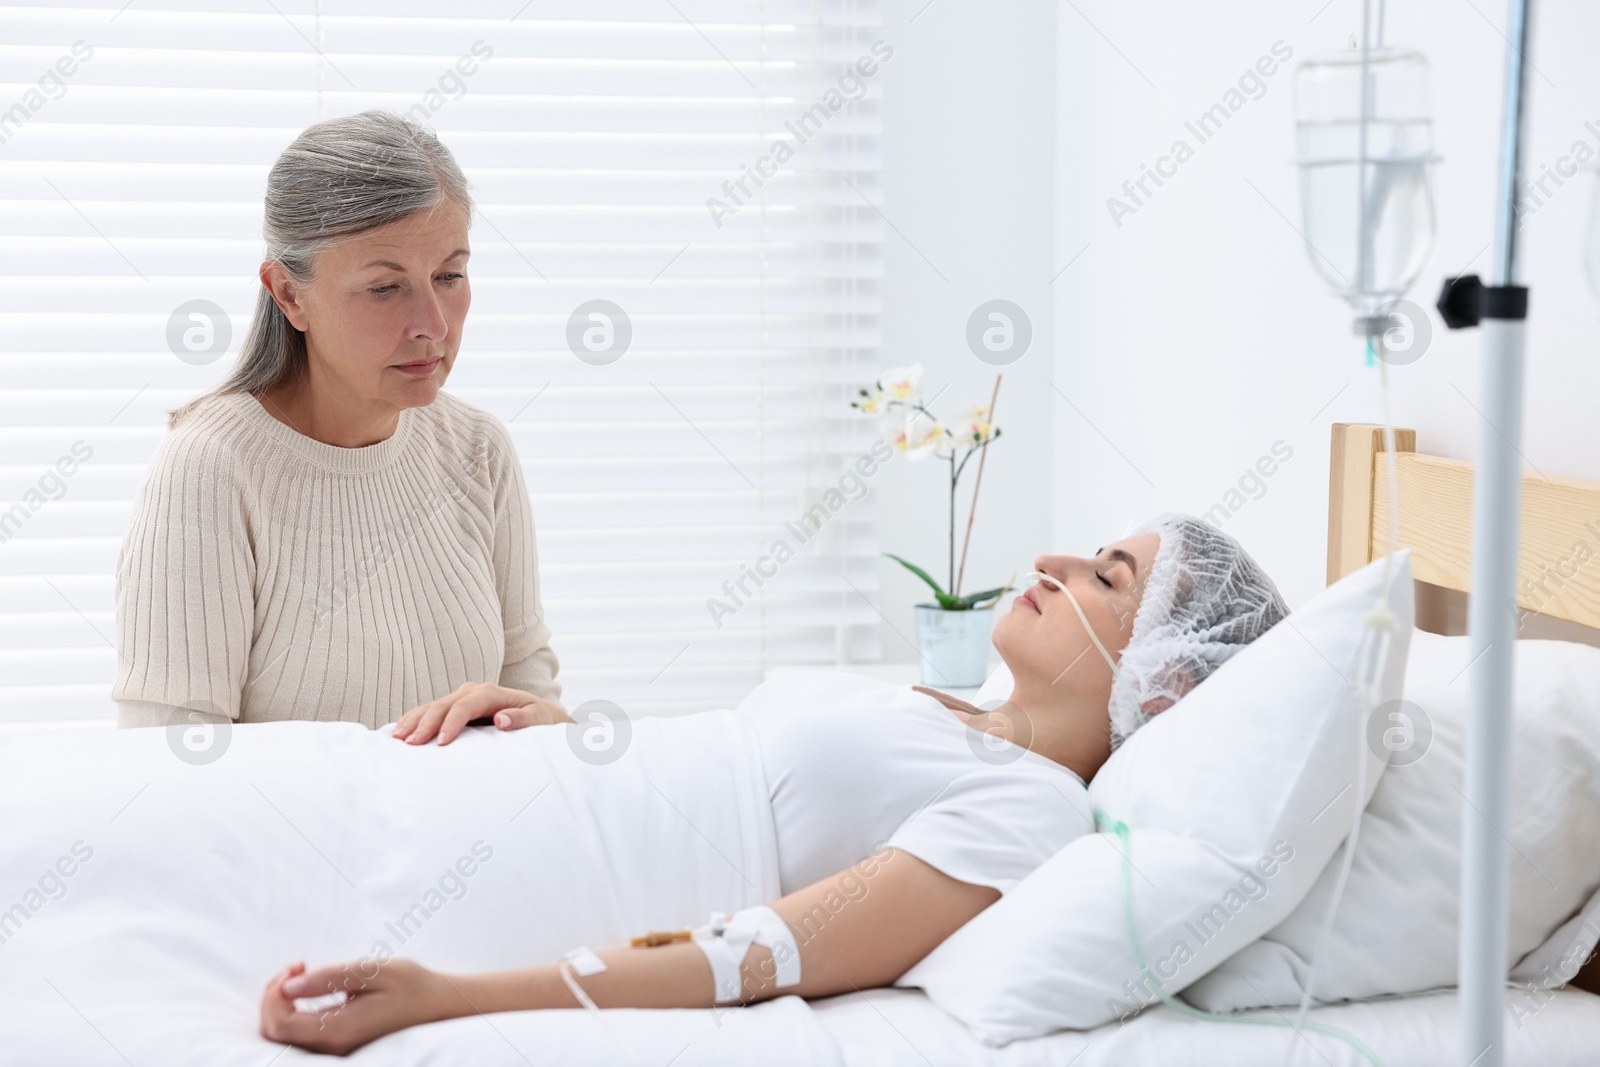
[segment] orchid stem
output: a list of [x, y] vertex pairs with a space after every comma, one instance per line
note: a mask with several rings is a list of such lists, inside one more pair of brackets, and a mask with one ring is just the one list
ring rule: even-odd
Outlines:
[[[952, 595], [958, 596], [964, 572], [975, 516], [977, 503], [986, 459], [988, 433], [982, 443], [983, 447], [969, 509], [969, 516], [964, 539], [960, 567], [956, 573]], [[990, 435], [994, 424], [994, 411], [1003, 374], [997, 374], [986, 419]], [[951, 531], [953, 544], [954, 512], [954, 487], [952, 487], [952, 506]]]

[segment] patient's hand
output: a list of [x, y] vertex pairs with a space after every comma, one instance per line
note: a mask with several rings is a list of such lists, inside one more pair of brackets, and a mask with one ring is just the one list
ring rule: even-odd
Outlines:
[[396, 724], [392, 736], [412, 744], [423, 744], [437, 736], [439, 745], [449, 744], [473, 720], [491, 717], [500, 730], [511, 730], [531, 726], [574, 721], [560, 705], [525, 692], [489, 683], [466, 683], [449, 695], [412, 709], [404, 714]]
[[[267, 1039], [318, 1052], [342, 1055], [396, 1030], [446, 1017], [438, 1006], [449, 997], [447, 978], [412, 961], [396, 958], [381, 962], [364, 960], [342, 966], [323, 967], [307, 974], [303, 963], [293, 964], [274, 976], [265, 987], [260, 1010], [260, 1034]], [[343, 1003], [327, 1005], [315, 1011], [298, 1011], [295, 1002], [299, 998], [336, 1000], [328, 994], [342, 993], [347, 997]]]

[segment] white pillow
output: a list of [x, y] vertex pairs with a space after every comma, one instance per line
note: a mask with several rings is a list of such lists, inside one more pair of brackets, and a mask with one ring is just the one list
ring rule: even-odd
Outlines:
[[[1470, 638], [1414, 633], [1402, 711], [1411, 721], [1411, 744], [1396, 749], [1362, 820], [1355, 857], [1312, 991], [1319, 1000], [1352, 999], [1454, 986], [1458, 978], [1458, 923], [1464, 745], [1470, 680]], [[1511, 846], [1509, 952], [1514, 978], [1552, 988], [1564, 984], [1595, 945], [1600, 919], [1575, 916], [1600, 886], [1600, 855], [1593, 847], [1600, 809], [1600, 649], [1566, 642], [1525, 640], [1515, 644], [1511, 812], [1503, 831]], [[1289, 919], [1188, 989], [1185, 998], [1209, 1011], [1298, 1003], [1326, 916], [1343, 847]], [[1377, 726], [1406, 729], [1397, 719]]]
[[[1183, 699], [1139, 730], [1115, 752], [1089, 784], [1093, 805], [1131, 827], [1134, 908], [1145, 957], [1173, 994], [1282, 921], [1308, 891], [1348, 831], [1357, 801], [1365, 803], [1383, 767], [1358, 735], [1358, 702], [1350, 684], [1367, 614], [1383, 589], [1380, 560], [1338, 581], [1238, 654]], [[1065, 1028], [1091, 1028], [1135, 1011], [1156, 998], [1142, 982], [1125, 923], [1122, 854], [1114, 833], [1102, 832], [1077, 838], [959, 930], [895, 984], [917, 986], [992, 1046]], [[1398, 695], [1412, 629], [1413, 605], [1409, 551], [1396, 554], [1386, 596], [1398, 621], [1380, 690], [1386, 700]], [[1366, 765], [1366, 792], [1354, 788], [1360, 760]]]

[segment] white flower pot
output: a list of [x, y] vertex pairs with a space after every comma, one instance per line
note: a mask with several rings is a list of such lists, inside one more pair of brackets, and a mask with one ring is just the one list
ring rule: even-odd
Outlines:
[[961, 611], [944, 610], [935, 604], [920, 604], [915, 606], [922, 684], [945, 688], [974, 688], [982, 685], [986, 678], [995, 608]]

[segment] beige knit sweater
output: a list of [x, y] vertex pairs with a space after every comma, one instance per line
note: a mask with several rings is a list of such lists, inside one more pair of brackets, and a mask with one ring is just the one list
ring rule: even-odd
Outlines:
[[355, 721], [375, 728], [468, 682], [494, 681], [559, 701], [558, 666], [540, 603], [535, 534], [527, 488], [507, 429], [493, 414], [442, 392], [430, 406], [403, 410], [392, 437], [365, 448], [338, 448], [301, 435], [272, 416], [248, 393], [207, 400], [168, 434], [151, 464], [120, 553], [116, 587], [119, 672], [112, 692], [122, 726], [166, 724], [176, 707], [215, 710], [239, 722], [283, 720]]

